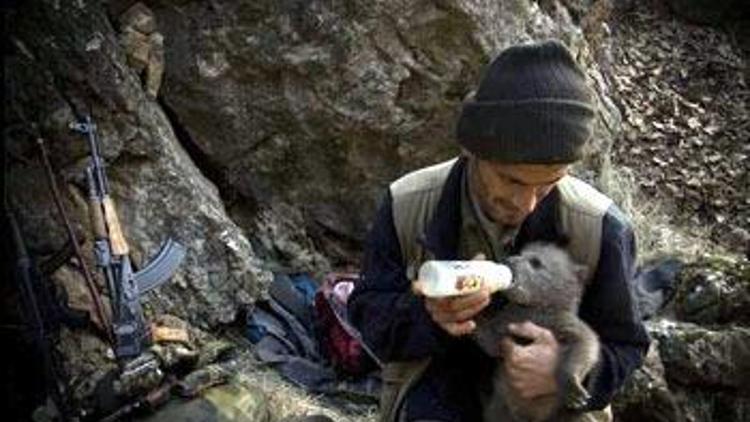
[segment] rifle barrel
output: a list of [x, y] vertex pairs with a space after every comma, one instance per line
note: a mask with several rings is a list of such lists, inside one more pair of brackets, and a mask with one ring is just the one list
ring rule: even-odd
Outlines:
[[101, 155], [100, 148], [100, 143], [97, 131], [96, 130], [96, 126], [91, 120], [90, 116], [87, 116], [88, 134], [90, 141], [92, 156], [94, 159], [96, 170], [95, 174], [100, 187], [102, 196], [109, 194], [109, 186], [106, 174], [104, 170], [104, 162]]

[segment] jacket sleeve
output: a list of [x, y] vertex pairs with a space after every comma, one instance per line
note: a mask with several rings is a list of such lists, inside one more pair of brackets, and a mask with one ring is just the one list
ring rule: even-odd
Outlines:
[[650, 340], [643, 324], [633, 296], [632, 284], [635, 272], [636, 247], [633, 229], [614, 205], [608, 212], [603, 221], [602, 243], [599, 263], [591, 284], [584, 295], [579, 314], [599, 335], [601, 346], [599, 363], [587, 381], [587, 385], [591, 398], [587, 406], [590, 410], [601, 409], [607, 406], [617, 391], [624, 383], [629, 375], [639, 367], [648, 348]]
[[348, 304], [349, 319], [361, 333], [364, 341], [383, 362], [419, 359], [433, 354], [441, 349], [440, 344], [446, 336], [432, 320], [427, 312], [422, 299], [411, 293], [410, 282], [407, 278], [399, 243], [394, 226], [392, 211], [392, 199], [389, 191], [379, 209], [374, 223], [371, 228], [366, 245], [362, 268], [362, 277], [349, 299]]

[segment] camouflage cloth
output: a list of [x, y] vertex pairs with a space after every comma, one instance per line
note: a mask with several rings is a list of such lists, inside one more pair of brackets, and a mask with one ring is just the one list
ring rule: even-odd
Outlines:
[[260, 389], [250, 386], [231, 383], [206, 389], [198, 397], [188, 400], [176, 399], [169, 402], [157, 412], [144, 420], [148, 422], [170, 422], [174, 421], [195, 422], [270, 422], [270, 414], [265, 395]]

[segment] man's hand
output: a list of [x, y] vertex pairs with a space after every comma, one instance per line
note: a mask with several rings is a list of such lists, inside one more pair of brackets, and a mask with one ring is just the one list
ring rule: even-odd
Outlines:
[[476, 328], [476, 323], [471, 319], [490, 303], [490, 290], [485, 286], [478, 291], [468, 295], [437, 298], [425, 297], [425, 304], [428, 312], [436, 323], [447, 332], [454, 336], [458, 336], [465, 335], [471, 332]]
[[527, 321], [521, 324], [508, 324], [508, 330], [512, 335], [528, 339], [531, 343], [524, 345], [517, 344], [509, 337], [505, 337], [501, 343], [505, 368], [509, 378], [509, 383], [519, 396], [525, 399], [531, 399], [557, 392], [555, 374], [559, 358], [559, 346], [557, 341], [550, 331], [531, 322]]
[[[471, 333], [476, 327], [476, 323], [471, 319], [490, 303], [490, 292], [488, 286], [483, 286], [480, 290], [474, 293], [466, 295], [438, 298], [425, 297], [425, 304], [428, 312], [436, 323], [447, 332], [454, 336], [461, 336]], [[472, 258], [472, 260], [486, 260], [484, 253], [479, 253]]]

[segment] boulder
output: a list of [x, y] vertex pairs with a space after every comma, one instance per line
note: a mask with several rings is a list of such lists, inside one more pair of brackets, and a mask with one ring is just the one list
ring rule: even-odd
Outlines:
[[21, 226], [32, 253], [41, 258], [61, 248], [67, 239], [45, 180], [35, 139], [40, 136], [45, 138], [66, 209], [74, 225], [89, 240], [83, 252], [89, 267], [95, 270], [92, 238], [88, 216], [88, 193], [83, 172], [89, 161], [87, 141], [67, 127], [73, 121], [90, 114], [97, 126], [110, 188], [136, 268], [143, 267], [158, 250], [160, 243], [171, 236], [187, 248], [187, 257], [172, 280], [144, 298], [148, 313], [170, 312], [205, 328], [233, 321], [238, 310], [251, 305], [271, 280], [271, 273], [264, 269], [245, 233], [230, 219], [217, 189], [202, 173], [179, 142], [165, 113], [144, 91], [138, 74], [127, 63], [127, 57], [101, 5], [90, 3], [61, 7], [57, 1], [20, 3], [13, 27], [13, 53], [6, 58], [10, 99], [7, 145], [11, 158], [8, 168], [8, 186], [10, 197], [21, 217]]
[[675, 317], [680, 320], [708, 325], [732, 323], [750, 326], [750, 262], [746, 259], [714, 255], [708, 255], [689, 265], [680, 273], [676, 295], [672, 306]]
[[[607, 90], [582, 34], [561, 2], [545, 2], [544, 10], [535, 2], [520, 0], [484, 3], [453, 0], [445, 2], [408, 1], [298, 2], [162, 2], [153, 9], [165, 38], [166, 72], [161, 93], [164, 106], [177, 116], [184, 143], [192, 144], [196, 155], [215, 169], [212, 179], [232, 202], [232, 213], [250, 217], [240, 225], [249, 231], [257, 230], [252, 218], [261, 210], [284, 204], [299, 211], [306, 231], [315, 237], [325, 255], [337, 263], [355, 261], [373, 212], [389, 181], [410, 170], [448, 158], [458, 152], [453, 137], [455, 121], [463, 100], [472, 93], [486, 64], [503, 48], [517, 42], [556, 37], [563, 39], [590, 71], [603, 106], [593, 156], [605, 151], [620, 118], [616, 108], [606, 99]], [[591, 159], [592, 167], [602, 161]]]

